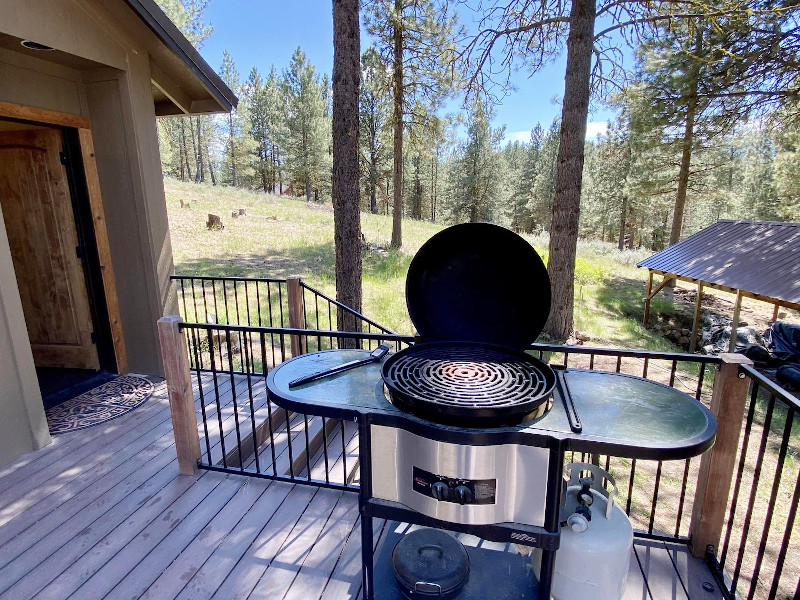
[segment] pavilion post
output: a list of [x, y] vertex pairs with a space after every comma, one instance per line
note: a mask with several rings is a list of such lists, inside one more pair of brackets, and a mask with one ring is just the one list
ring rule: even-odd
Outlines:
[[647, 287], [645, 299], [645, 305], [643, 321], [643, 325], [646, 329], [648, 323], [649, 317], [651, 298], [652, 298], [651, 294], [653, 279], [653, 271], [648, 269], [649, 275]]
[[772, 320], [773, 323], [777, 321], [780, 305], [776, 302], [774, 305]]
[[691, 353], [695, 352], [696, 348], [696, 343], [701, 311], [701, 304], [703, 292], [703, 282], [698, 282], [693, 323], [689, 351]]
[[731, 329], [731, 333], [728, 351], [733, 354], [736, 349], [737, 332], [739, 323], [741, 307], [743, 296], [741, 289], [737, 291], [736, 301]]

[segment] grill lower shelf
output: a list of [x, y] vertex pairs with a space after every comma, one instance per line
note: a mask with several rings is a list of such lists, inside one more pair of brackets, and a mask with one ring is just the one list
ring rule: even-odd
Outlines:
[[[506, 551], [474, 546], [464, 543], [470, 563], [470, 574], [467, 583], [454, 600], [527, 600], [538, 597], [538, 585], [533, 573], [531, 559], [512, 551]], [[395, 578], [392, 563], [392, 551], [406, 531], [397, 532], [398, 527], [407, 528], [407, 525], [394, 522], [386, 522], [385, 531], [374, 556], [374, 576], [375, 600], [405, 600]], [[490, 547], [500, 547], [500, 544], [482, 542]]]

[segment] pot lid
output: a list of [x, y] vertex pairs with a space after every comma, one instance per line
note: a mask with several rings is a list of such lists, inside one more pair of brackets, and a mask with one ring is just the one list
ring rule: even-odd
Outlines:
[[456, 592], [464, 586], [469, 575], [469, 558], [463, 545], [446, 531], [428, 528], [421, 528], [405, 535], [396, 545], [392, 554], [392, 562], [396, 579], [404, 591], [411, 591], [415, 596], [440, 598]]
[[520, 236], [505, 228], [487, 223], [467, 223], [449, 227], [430, 238], [420, 249], [411, 262], [406, 281], [406, 298], [409, 315], [423, 341], [464, 341], [488, 343], [522, 349], [526, 348], [540, 335], [549, 315], [551, 300], [550, 280], [543, 262], [532, 246]]

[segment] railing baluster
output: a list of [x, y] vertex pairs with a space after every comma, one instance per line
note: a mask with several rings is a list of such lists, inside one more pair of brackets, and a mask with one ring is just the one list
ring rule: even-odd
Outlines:
[[682, 520], [684, 506], [687, 489], [688, 480], [690, 468], [690, 459], [686, 459], [683, 477], [681, 486], [681, 490], [677, 512], [676, 526], [674, 534], [677, 538], [680, 534], [680, 527]]
[[208, 340], [210, 351], [210, 356], [213, 382], [214, 386], [215, 398], [217, 413], [223, 467], [227, 468], [227, 461], [224, 437], [224, 430], [222, 420], [222, 410], [219, 391], [219, 384], [217, 376], [215, 345], [212, 327], [208, 326], [207, 330], [208, 334]]
[[304, 414], [305, 444], [305, 454], [306, 464], [307, 480], [310, 481], [311, 479], [310, 452], [310, 443], [309, 432], [308, 415]]
[[627, 499], [626, 510], [626, 514], [630, 515], [633, 493], [633, 486], [635, 474], [636, 463], [636, 459], [632, 459], [630, 472], [629, 477], [628, 495]]
[[761, 568], [765, 554], [767, 542], [773, 517], [787, 453], [794, 417], [793, 411], [790, 409], [787, 411], [782, 439], [778, 455], [775, 474], [772, 480], [770, 495], [764, 524], [751, 579], [750, 590], [747, 596], [748, 600], [752, 600], [755, 594], [758, 581], [760, 580]]
[[242, 447], [240, 427], [235, 378], [233, 363], [231, 356], [232, 348], [231, 349], [230, 331], [226, 331], [226, 344], [228, 356], [229, 373], [233, 408], [234, 412], [234, 419], [237, 443], [237, 449], [239, 468], [243, 471], [244, 469], [242, 451]]
[[736, 590], [739, 577], [741, 573], [747, 540], [758, 488], [763, 460], [766, 449], [775, 403], [775, 396], [771, 393], [765, 418], [759, 450], [753, 477], [753, 482], [745, 516], [737, 559], [733, 574], [731, 578], [731, 591]]
[[[274, 433], [272, 411], [271, 403], [267, 395], [267, 412], [269, 436], [269, 443], [271, 454], [273, 476], [277, 475]], [[266, 381], [268, 373], [268, 369], [266, 367], [266, 361], [265, 336], [263, 332], [260, 333], [260, 338], [262, 350], [262, 359], [264, 363], [263, 374], [265, 388], [266, 390]]]
[[[251, 371], [254, 371], [254, 367], [248, 363], [247, 374], [247, 381], [249, 405], [252, 431], [252, 441], [256, 471], [260, 473], [257, 427], [255, 419], [255, 408], [254, 404], [252, 378]], [[249, 361], [255, 362], [252, 349], [252, 332], [249, 336], [249, 354], [245, 353]]]
[[209, 466], [212, 464], [211, 451], [205, 404], [204, 386], [201, 376], [201, 369], [199, 361], [197, 357], [200, 351], [199, 329], [192, 329], [192, 335], [193, 341], [192, 346], [195, 357], [195, 362], [197, 366], [196, 371], [198, 390], [206, 448], [206, 454]]
[[754, 421], [755, 410], [756, 406], [759, 387], [757, 383], [753, 383], [750, 398], [750, 403], [745, 424], [745, 429], [742, 442], [740, 446], [740, 458], [734, 485], [729, 515], [727, 521], [727, 526], [720, 553], [720, 564], [725, 564], [734, 522], [735, 513], [747, 458], [747, 453], [752, 425]]
[[287, 434], [288, 438], [288, 448], [289, 468], [290, 476], [293, 480], [295, 478], [292, 442], [292, 431], [290, 419], [290, 414], [288, 410], [284, 408]]
[[330, 483], [329, 476], [329, 462], [328, 451], [327, 428], [327, 424], [326, 419], [323, 415], [322, 420], [322, 428], [323, 448], [323, 452], [325, 472], [325, 479], [326, 483]]
[[[781, 546], [776, 562], [776, 567], [770, 587], [769, 598], [774, 599], [777, 595], [779, 583], [786, 557], [791, 541], [791, 537], [794, 530], [794, 525], [797, 513], [798, 503], [800, 500], [800, 469], [798, 473], [794, 486], [794, 491], [787, 519], [787, 524], [785, 528]], [[800, 578], [798, 581], [798, 588], [800, 588]], [[796, 593], [795, 598], [799, 597]]]

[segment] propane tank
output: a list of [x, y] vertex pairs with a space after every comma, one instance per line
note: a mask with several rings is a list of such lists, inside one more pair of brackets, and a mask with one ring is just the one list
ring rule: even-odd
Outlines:
[[[608, 472], [594, 465], [583, 463], [571, 463], [566, 466], [565, 473], [569, 479], [562, 499], [560, 544], [557, 552], [551, 593], [553, 600], [620, 600], [623, 594], [628, 573], [633, 541], [633, 530], [627, 515], [614, 501], [617, 491], [615, 480]], [[535, 571], [538, 577], [541, 553], [537, 551], [534, 555]], [[611, 490], [607, 490], [603, 484], [604, 479], [610, 484]]]

